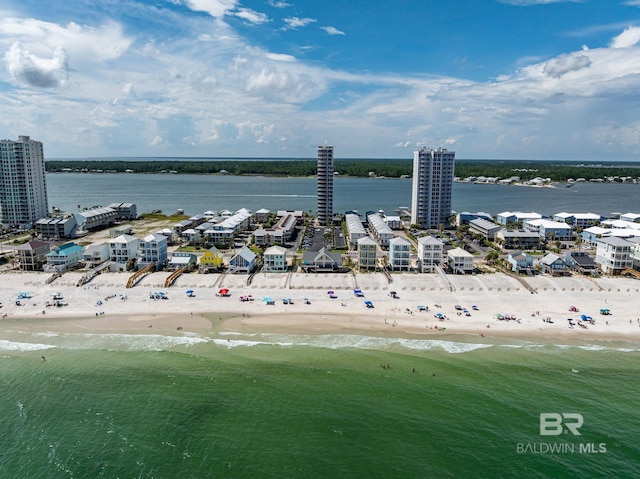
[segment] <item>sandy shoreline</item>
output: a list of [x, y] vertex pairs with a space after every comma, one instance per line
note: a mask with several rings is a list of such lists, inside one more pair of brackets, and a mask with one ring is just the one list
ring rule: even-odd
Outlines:
[[[0, 274], [0, 330], [21, 320], [21, 325], [39, 330], [110, 332], [188, 331], [202, 333], [213, 331], [260, 332], [271, 331], [316, 334], [324, 333], [371, 332], [396, 336], [404, 334], [466, 334], [527, 338], [640, 341], [640, 312], [637, 307], [640, 282], [627, 278], [552, 277], [543, 275], [525, 278], [523, 282], [504, 274], [449, 276], [450, 285], [437, 274], [393, 274], [391, 284], [383, 274], [256, 274], [249, 286], [245, 275], [190, 274], [181, 276], [170, 288], [163, 288], [168, 273], [160, 272], [147, 275], [133, 289], [124, 287], [130, 274], [111, 273], [98, 276], [85, 286], [76, 287], [80, 273], [67, 273], [50, 284], [45, 284], [50, 275], [43, 273], [10, 272]], [[61, 293], [67, 306], [46, 306], [56, 293]], [[585, 328], [577, 326], [582, 314], [592, 317], [596, 324], [584, 322]], [[151, 299], [150, 293], [165, 292], [169, 299]], [[222, 297], [216, 295], [220, 288], [229, 288], [231, 296]], [[466, 316], [455, 309], [456, 304], [468, 309], [471, 316]], [[518, 320], [498, 320], [497, 314], [511, 315]], [[241, 302], [238, 297], [252, 294], [254, 301]], [[612, 314], [606, 317], [599, 313], [601, 308], [609, 308]], [[353, 289], [361, 289], [365, 297], [355, 297]], [[276, 304], [266, 305], [264, 297], [271, 297]], [[365, 306], [364, 300], [372, 301], [374, 308], [370, 309]], [[283, 304], [282, 298], [291, 298], [294, 304]], [[444, 314], [449, 319], [437, 320], [436, 313]], [[29, 293], [30, 298], [19, 299], [19, 293]], [[569, 312], [569, 306], [576, 306], [580, 312]], [[569, 329], [568, 317], [577, 325]], [[336, 298], [330, 298], [326, 291], [334, 291]], [[396, 291], [398, 298], [391, 298], [390, 291]], [[430, 311], [420, 311], [418, 306], [426, 306]], [[193, 290], [194, 296], [187, 296], [186, 290]], [[549, 316], [552, 323], [542, 321]]]

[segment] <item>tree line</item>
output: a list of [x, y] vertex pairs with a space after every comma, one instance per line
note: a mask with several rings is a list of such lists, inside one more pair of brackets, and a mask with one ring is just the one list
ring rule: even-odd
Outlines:
[[[203, 160], [199, 161], [185, 160], [177, 161], [157, 159], [148, 161], [130, 160], [46, 160], [46, 172], [112, 172], [123, 173], [128, 170], [138, 173], [215, 174], [273, 176], [316, 176], [317, 160], [302, 159], [298, 160]], [[634, 163], [605, 165], [570, 162], [476, 160], [456, 160], [455, 175], [461, 178], [484, 176], [488, 177], [509, 178], [517, 175], [523, 182], [538, 177], [549, 178], [553, 181], [565, 181], [570, 178], [583, 178], [587, 180], [609, 177], [640, 177], [640, 165]], [[394, 178], [412, 177], [412, 160], [402, 159], [334, 159], [334, 170], [341, 176], [360, 177], [379, 176]]]

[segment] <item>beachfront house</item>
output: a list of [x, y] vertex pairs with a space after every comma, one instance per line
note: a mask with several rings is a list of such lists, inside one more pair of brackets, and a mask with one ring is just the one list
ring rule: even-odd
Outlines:
[[367, 236], [367, 237], [360, 238], [357, 242], [358, 248], [358, 265], [359, 269], [375, 269], [377, 262], [377, 244], [374, 240]]
[[280, 246], [271, 246], [264, 251], [263, 256], [263, 265], [262, 272], [286, 272], [287, 270], [286, 249]]
[[559, 275], [564, 274], [569, 272], [568, 266], [565, 262], [561, 257], [554, 253], [549, 253], [539, 260], [539, 266], [542, 273], [546, 273], [555, 275]]
[[183, 231], [180, 236], [183, 241], [191, 245], [197, 244], [201, 237], [201, 232], [193, 228], [190, 228]]
[[521, 250], [537, 250], [541, 248], [541, 239], [538, 233], [534, 232], [519, 230], [516, 231], [503, 229], [497, 232], [495, 237], [495, 241], [503, 251], [512, 249]]
[[218, 271], [223, 267], [224, 263], [224, 256], [215, 246], [211, 246], [200, 258], [199, 265], [199, 270], [202, 272]]
[[164, 268], [167, 259], [168, 245], [167, 239], [164, 235], [156, 234], [148, 235], [138, 241], [137, 256], [137, 268], [141, 269], [152, 263], [155, 263], [155, 269], [158, 271]]
[[606, 237], [598, 240], [596, 250], [596, 256], [595, 261], [600, 267], [604, 274], [613, 275], [619, 274], [624, 270], [628, 268], [632, 268], [633, 262], [633, 254], [635, 250], [635, 244], [622, 238], [614, 237]]
[[266, 230], [261, 227], [253, 232], [254, 242], [256, 246], [262, 246], [260, 247], [275, 245], [280, 245], [284, 244], [284, 231], [275, 229], [270, 229]]
[[133, 203], [125, 202], [120, 203], [112, 203], [107, 206], [113, 209], [116, 213], [116, 220], [133, 220], [137, 219], [137, 205]]
[[18, 259], [20, 269], [24, 271], [42, 271], [43, 267], [47, 260], [45, 255], [50, 252], [52, 244], [41, 240], [34, 239], [30, 241], [14, 248], [14, 251]]
[[431, 236], [425, 236], [418, 238], [418, 267], [422, 273], [427, 272], [433, 272], [437, 266], [441, 265], [443, 258], [443, 252], [444, 246], [443, 242], [436, 238]]
[[469, 221], [469, 232], [479, 235], [488, 240], [493, 241], [497, 232], [505, 228], [504, 227], [486, 219], [479, 218]]
[[82, 259], [86, 266], [94, 266], [99, 264], [109, 259], [109, 245], [106, 243], [101, 243], [99, 244], [93, 244], [88, 246], [84, 248]]
[[247, 247], [245, 246], [236, 254], [232, 257], [229, 263], [228, 273], [251, 273], [255, 268], [257, 264], [257, 255]]
[[374, 239], [382, 246], [386, 247], [389, 246], [389, 242], [394, 238], [394, 233], [388, 225], [380, 215], [376, 213], [367, 215], [367, 220], [369, 227]]
[[114, 225], [116, 220], [117, 214], [113, 208], [107, 207], [96, 207], [87, 209], [75, 214], [75, 218], [78, 225], [77, 230], [79, 231], [87, 232], [107, 228]]
[[167, 264], [167, 270], [171, 271], [175, 271], [183, 268], [187, 268], [188, 270], [192, 270], [195, 266], [197, 262], [197, 257], [194, 253], [184, 252], [174, 252], [169, 260]]
[[484, 219], [488, 221], [493, 221], [492, 217], [489, 213], [481, 212], [464, 212], [456, 214], [455, 226], [460, 226], [471, 223], [469, 222], [476, 219]]
[[566, 253], [564, 259], [570, 269], [579, 273], [587, 275], [597, 275], [599, 272], [599, 268], [592, 257], [585, 252], [581, 251], [572, 251]]
[[195, 226], [191, 220], [183, 220], [173, 225], [173, 231], [177, 236], [181, 236], [182, 232], [186, 230]]
[[118, 272], [127, 271], [133, 269], [134, 263], [137, 257], [138, 241], [136, 237], [129, 235], [121, 235], [115, 238], [114, 238], [109, 241], [110, 260], [112, 261], [110, 268], [110, 272]]
[[342, 256], [340, 252], [332, 252], [323, 247], [318, 251], [308, 251], [303, 254], [302, 265], [305, 270], [313, 272], [334, 272], [339, 270], [342, 266]]
[[602, 219], [601, 215], [593, 213], [572, 213], [562, 212], [554, 215], [552, 220], [559, 222], [563, 222], [570, 225], [574, 228], [580, 228], [582, 229], [598, 225]]
[[581, 239], [582, 243], [588, 245], [595, 246], [600, 238], [606, 237], [610, 235], [612, 230], [611, 228], [606, 228], [599, 226], [595, 226], [584, 229], [581, 234]]
[[389, 241], [389, 264], [392, 271], [409, 271], [411, 263], [410, 264], [411, 246], [409, 241], [401, 237], [397, 237]]
[[393, 230], [399, 230], [403, 229], [403, 224], [401, 220], [401, 217], [397, 215], [384, 215], [384, 220], [389, 227]]
[[460, 247], [447, 251], [448, 266], [454, 273], [467, 274], [472, 273], [474, 269], [474, 262], [473, 255]]
[[631, 212], [620, 215], [620, 220], [635, 223], [640, 223], [640, 214], [636, 213], [632, 213]]
[[46, 263], [43, 268], [45, 272], [56, 272], [61, 273], [77, 267], [82, 260], [84, 247], [83, 247], [72, 242], [70, 242], [55, 248], [46, 254]]
[[522, 225], [525, 221], [530, 220], [541, 219], [542, 215], [538, 213], [532, 212], [522, 212], [518, 211], [514, 212], [507, 211], [500, 213], [496, 216], [496, 222], [507, 227], [512, 227]]
[[[636, 271], [640, 271], [640, 237], [632, 238], [628, 239], [628, 241], [633, 244], [632, 261], [632, 268]], [[637, 274], [636, 277], [640, 277]]]
[[508, 255], [507, 261], [511, 266], [511, 272], [525, 272], [531, 270], [533, 267], [533, 256], [525, 252], [519, 251], [520, 252], [515, 252]]
[[262, 208], [257, 210], [254, 214], [254, 215], [256, 222], [260, 223], [264, 223], [269, 217], [271, 213], [269, 209], [263, 208]]
[[43, 218], [36, 220], [35, 225], [36, 235], [45, 240], [56, 240], [64, 238], [75, 238], [76, 234], [77, 222], [75, 216], [71, 215], [65, 215], [63, 216], [57, 216], [50, 218]]
[[347, 230], [347, 234], [350, 248], [356, 248], [358, 240], [367, 236], [364, 226], [358, 215], [354, 213], [349, 213], [345, 215], [345, 221]]
[[573, 231], [571, 226], [565, 223], [561, 222], [544, 219], [536, 219], [534, 220], [527, 220], [523, 222], [523, 227], [526, 231], [535, 232], [544, 240], [559, 241], [571, 241], [573, 237]]

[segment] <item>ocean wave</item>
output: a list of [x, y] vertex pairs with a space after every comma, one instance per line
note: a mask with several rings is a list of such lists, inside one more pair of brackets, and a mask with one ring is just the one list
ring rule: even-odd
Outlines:
[[34, 351], [55, 348], [56, 346], [48, 344], [29, 343], [17, 342], [5, 340], [0, 340], [0, 351]]
[[250, 340], [246, 339], [213, 339], [213, 343], [230, 348], [244, 346], [271, 345], [276, 346], [306, 346], [333, 349], [353, 348], [358, 349], [376, 349], [385, 350], [397, 348], [422, 351], [443, 350], [448, 353], [457, 354], [469, 352], [479, 349], [490, 348], [493, 344], [482, 344], [439, 340], [378, 337], [359, 335], [291, 335], [265, 334], [238, 334], [244, 337], [255, 338]]
[[640, 352], [640, 344], [636, 344], [636, 347], [622, 346], [610, 346], [598, 344], [577, 344], [573, 345], [565, 344], [546, 344], [525, 342], [527, 343], [515, 344], [505, 344], [495, 345], [503, 348], [537, 350], [541, 350], [545, 349], [550, 351], [555, 350], [565, 350], [578, 349], [588, 351], [593, 351], [604, 352], [608, 351], [613, 352]]
[[[177, 346], [192, 346], [197, 344], [209, 342], [208, 339], [198, 336], [168, 336], [156, 334], [114, 334], [73, 334], [65, 335], [65, 339], [72, 339], [71, 344], [64, 346], [70, 349], [114, 349], [145, 350], [158, 351], [170, 349]], [[77, 341], [79, 337], [82, 341]]]

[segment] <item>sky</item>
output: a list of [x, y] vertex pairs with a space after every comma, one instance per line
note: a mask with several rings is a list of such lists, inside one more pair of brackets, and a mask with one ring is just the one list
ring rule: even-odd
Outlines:
[[317, 145], [334, 145], [335, 158], [411, 158], [423, 146], [453, 150], [459, 159], [539, 159], [599, 161], [640, 161], [640, 0], [48, 0], [3, 0], [0, 6], [0, 138], [13, 139], [24, 134], [43, 142], [46, 158], [123, 157], [138, 156], [315, 158]]

